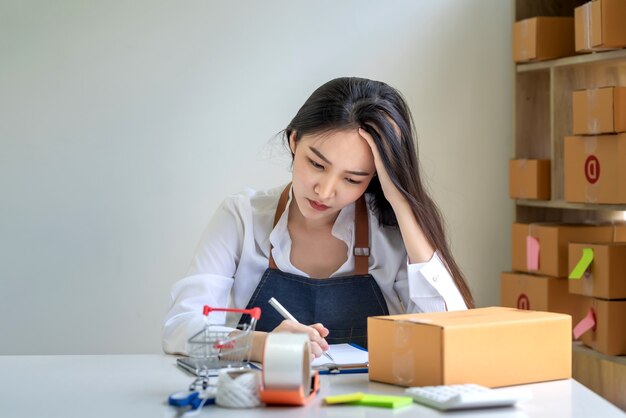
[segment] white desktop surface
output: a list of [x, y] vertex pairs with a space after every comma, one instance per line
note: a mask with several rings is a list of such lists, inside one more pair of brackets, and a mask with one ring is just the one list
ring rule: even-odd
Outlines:
[[[85, 356], [74, 355], [70, 356], [0, 356], [0, 417], [14, 418], [29, 417], [103, 417], [111, 418], [176, 417], [176, 409], [167, 405], [167, 396], [174, 392], [186, 390], [193, 377], [177, 367], [173, 356], [161, 355], [99, 355]], [[415, 404], [404, 408], [393, 409], [353, 406], [325, 406], [322, 401], [325, 396], [359, 391], [380, 394], [403, 395], [403, 389], [395, 386], [367, 381], [367, 374], [347, 374], [343, 375], [322, 376], [320, 392], [310, 404], [304, 407], [266, 407], [243, 410], [233, 410], [212, 406], [207, 407], [197, 416], [242, 417], [357, 417], [369, 418], [386, 417], [432, 417], [436, 416], [497, 418], [504, 417], [544, 417], [549, 418], [572, 417], [625, 417], [625, 413], [572, 379], [527, 385], [533, 392], [533, 400], [518, 402], [517, 407], [444, 413]]]

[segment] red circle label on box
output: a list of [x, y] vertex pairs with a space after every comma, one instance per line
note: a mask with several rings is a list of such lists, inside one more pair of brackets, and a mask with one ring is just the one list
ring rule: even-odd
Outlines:
[[517, 308], [520, 309], [524, 310], [528, 310], [530, 309], [530, 305], [529, 298], [524, 294], [520, 294], [517, 301]]
[[596, 156], [590, 155], [585, 162], [585, 177], [589, 183], [594, 184], [598, 181], [600, 174], [600, 165], [599, 161]]

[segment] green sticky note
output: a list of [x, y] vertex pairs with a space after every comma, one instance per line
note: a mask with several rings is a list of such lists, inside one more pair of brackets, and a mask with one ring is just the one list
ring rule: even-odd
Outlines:
[[324, 399], [327, 404], [335, 404], [348, 403], [358, 401], [362, 399], [365, 395], [359, 391], [355, 393], [338, 395], [330, 396], [325, 397]]
[[378, 407], [395, 408], [403, 406], [410, 405], [413, 400], [411, 397], [401, 396], [377, 395], [371, 394], [364, 394], [363, 398], [349, 403], [351, 405], [373, 406]]
[[594, 256], [593, 249], [589, 248], [583, 248], [583, 252], [581, 257], [579, 261], [569, 275], [569, 279], [580, 279], [591, 264], [593, 260]]

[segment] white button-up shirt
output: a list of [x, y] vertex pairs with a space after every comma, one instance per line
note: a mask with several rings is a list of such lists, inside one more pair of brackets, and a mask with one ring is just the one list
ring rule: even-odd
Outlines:
[[[308, 277], [306, 273], [299, 270], [290, 261], [291, 239], [287, 228], [288, 210], [284, 212], [274, 228], [273, 223], [279, 197], [285, 186], [265, 191], [248, 190], [229, 197], [220, 205], [204, 233], [187, 276], [174, 284], [171, 291], [171, 307], [164, 322], [163, 335], [163, 350], [169, 353], [186, 353], [186, 340], [203, 327], [202, 306], [245, 308], [269, 263], [270, 243], [273, 248], [272, 253], [277, 266], [281, 271]], [[390, 314], [468, 309], [450, 274], [436, 252], [428, 262], [409, 264], [407, 255], [399, 228], [380, 226], [368, 203], [370, 240], [369, 273], [374, 277], [385, 298]], [[332, 229], [333, 236], [345, 242], [348, 248], [347, 261], [330, 277], [353, 275], [354, 261], [353, 249], [355, 244], [354, 227], [355, 204], [351, 204], [340, 211]], [[236, 323], [238, 316], [227, 316], [211, 313], [211, 323]]]

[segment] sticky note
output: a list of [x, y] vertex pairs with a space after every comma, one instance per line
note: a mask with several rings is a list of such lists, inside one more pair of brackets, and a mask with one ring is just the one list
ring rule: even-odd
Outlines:
[[575, 340], [576, 340], [586, 332], [591, 329], [595, 328], [596, 322], [595, 317], [595, 313], [591, 307], [588, 311], [586, 316], [574, 327], [573, 332], [573, 336]]
[[413, 400], [411, 397], [401, 396], [377, 395], [373, 394], [366, 394], [359, 400], [348, 403], [352, 405], [373, 406], [378, 407], [395, 408], [403, 406], [410, 405]]
[[328, 396], [324, 398], [325, 402], [328, 404], [337, 404], [353, 402], [361, 400], [365, 395], [359, 391], [355, 393], [345, 394], [340, 395]]
[[539, 270], [539, 258], [540, 246], [539, 242], [536, 238], [529, 235], [527, 238], [526, 243], [527, 265], [527, 270]]
[[569, 279], [580, 279], [591, 264], [593, 260], [594, 256], [593, 249], [589, 248], [583, 248], [582, 255], [580, 259], [574, 268], [569, 275]]

